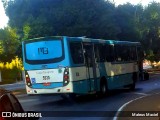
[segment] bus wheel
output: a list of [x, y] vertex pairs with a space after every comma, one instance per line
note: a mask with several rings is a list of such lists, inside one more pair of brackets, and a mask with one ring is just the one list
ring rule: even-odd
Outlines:
[[103, 80], [100, 85], [100, 91], [102, 96], [106, 96], [106, 95], [108, 91], [107, 85], [105, 81]]
[[130, 85], [130, 90], [135, 90], [135, 82]]
[[133, 74], [132, 78], [133, 82], [130, 86], [130, 90], [135, 90], [136, 83], [137, 79], [137, 73], [133, 73]]

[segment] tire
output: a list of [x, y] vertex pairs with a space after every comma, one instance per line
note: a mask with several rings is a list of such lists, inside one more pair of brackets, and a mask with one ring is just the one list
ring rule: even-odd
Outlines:
[[137, 75], [137, 73], [133, 73], [133, 74], [132, 78], [133, 82], [130, 86], [130, 90], [135, 90], [136, 82], [138, 78]]
[[101, 96], [106, 96], [108, 92], [108, 88], [106, 82], [103, 80], [101, 83], [100, 88], [100, 92]]
[[130, 85], [130, 90], [133, 90], [131, 91], [135, 90], [135, 85], [136, 87], [135, 83], [134, 81], [134, 83]]

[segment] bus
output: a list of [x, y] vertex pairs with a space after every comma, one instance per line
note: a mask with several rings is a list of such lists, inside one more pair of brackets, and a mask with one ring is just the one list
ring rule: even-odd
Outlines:
[[53, 36], [45, 37], [30, 39], [22, 42], [23, 61], [25, 72], [25, 82], [27, 94], [45, 94], [56, 93], [72, 95], [78, 95], [87, 94], [100, 93], [103, 95], [107, 94], [107, 91], [110, 90], [125, 87], [127, 87], [131, 89], [135, 89], [135, 84], [138, 79], [139, 72], [142, 67], [139, 63], [142, 63], [141, 43], [137, 42], [122, 41], [110, 40], [94, 39], [82, 37]]

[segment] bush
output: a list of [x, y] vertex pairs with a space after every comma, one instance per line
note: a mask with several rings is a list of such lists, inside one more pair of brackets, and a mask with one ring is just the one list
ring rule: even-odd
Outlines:
[[12, 60], [9, 64], [8, 62], [4, 63], [0, 62], [0, 68], [2, 80], [2, 83], [1, 84], [7, 83], [11, 83], [21, 80], [22, 76], [21, 78], [21, 74], [23, 69], [22, 60], [20, 58], [16, 57], [14, 58], [16, 59], [12, 59]]

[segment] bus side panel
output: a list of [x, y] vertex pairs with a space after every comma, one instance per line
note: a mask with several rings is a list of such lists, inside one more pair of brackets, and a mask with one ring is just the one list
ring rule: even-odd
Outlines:
[[[107, 81], [108, 79], [108, 85], [109, 89], [123, 88], [125, 85], [129, 85], [133, 83], [132, 79], [132, 75], [134, 74], [131, 73], [127, 73], [129, 74], [125, 74], [114, 76], [112, 76], [108, 77]], [[117, 85], [117, 80], [119, 82]]]
[[[71, 78], [70, 79], [72, 84], [73, 92], [79, 94], [87, 94], [94, 91], [97, 91], [99, 88], [98, 83], [99, 85], [99, 73], [98, 75], [97, 73], [97, 78], [95, 81], [93, 77], [93, 73], [92, 69], [90, 69], [90, 73], [88, 76], [88, 68], [85, 66], [81, 66], [79, 67], [74, 67], [70, 68], [70, 74]], [[98, 73], [98, 71], [96, 72]], [[90, 76], [90, 80], [89, 78]]]
[[100, 74], [101, 77], [103, 77], [103, 76], [107, 78], [107, 74], [105, 64], [103, 63], [98, 63]]
[[124, 85], [128, 85], [133, 83], [132, 76], [134, 72], [138, 72], [138, 68], [136, 62], [128, 63], [120, 63], [122, 64], [116, 63], [112, 63], [114, 64], [106, 62], [105, 65], [108, 77], [108, 85], [109, 89], [112, 89], [124, 86]]
[[74, 67], [70, 68], [70, 71], [71, 75], [70, 73], [71, 78], [72, 79], [70, 79], [73, 85], [72, 85], [74, 93], [82, 93], [83, 94], [88, 92], [89, 90], [89, 86], [86, 74], [86, 70], [87, 70], [85, 66], [80, 66], [82, 67]]

